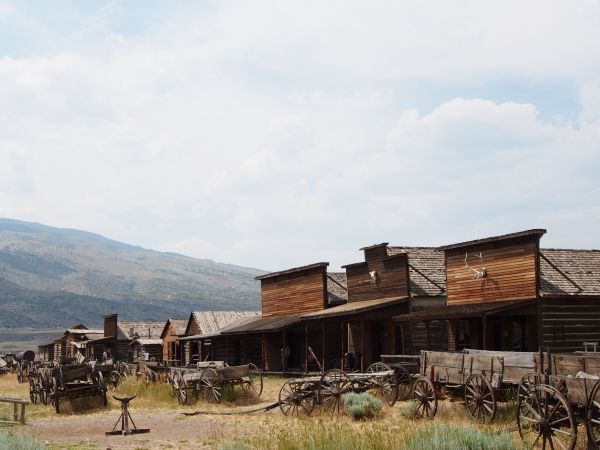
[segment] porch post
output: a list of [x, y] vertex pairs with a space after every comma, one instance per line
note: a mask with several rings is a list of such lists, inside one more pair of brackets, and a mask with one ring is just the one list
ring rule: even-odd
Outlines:
[[261, 333], [261, 353], [262, 367], [263, 371], [266, 371], [266, 361], [265, 354], [264, 337], [264, 333]]
[[343, 329], [344, 321], [340, 322], [340, 328], [341, 344], [341, 348], [340, 346], [341, 351], [340, 364], [340, 369], [344, 371], [344, 331]]
[[361, 359], [361, 372], [364, 372], [364, 365], [366, 354], [365, 356], [364, 347], [364, 320], [362, 317], [360, 322], [361, 330], [361, 354], [362, 352]]
[[225, 339], [225, 355], [226, 363], [229, 364], [229, 346], [228, 337], [226, 334]]
[[323, 318], [321, 322], [322, 328], [322, 367], [324, 372], [326, 370], [325, 361], [325, 343], [326, 345], [325, 336], [325, 321]]
[[488, 349], [487, 340], [487, 317], [484, 313], [484, 315], [482, 315], [482, 329], [483, 335], [482, 344], [483, 350], [487, 350]]
[[286, 343], [286, 336], [285, 329], [282, 329], [282, 347], [281, 358], [282, 370], [285, 374], [286, 368], [287, 370], [286, 363], [287, 363], [285, 355]]
[[307, 373], [309, 372], [308, 363], [308, 326], [306, 321], [305, 324], [305, 372]]

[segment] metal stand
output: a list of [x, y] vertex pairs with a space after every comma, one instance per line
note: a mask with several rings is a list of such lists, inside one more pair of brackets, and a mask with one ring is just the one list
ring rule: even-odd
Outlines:
[[[105, 435], [121, 435], [126, 436], [134, 434], [149, 433], [151, 429], [138, 429], [135, 424], [128, 410], [129, 401], [133, 400], [136, 396], [134, 395], [133, 397], [125, 398], [120, 398], [113, 396], [114, 399], [121, 402], [121, 414], [114, 426], [112, 431], [106, 432], [105, 431]], [[115, 430], [120, 421], [121, 423], [121, 430]], [[129, 428], [129, 420], [134, 428], [132, 429]]]

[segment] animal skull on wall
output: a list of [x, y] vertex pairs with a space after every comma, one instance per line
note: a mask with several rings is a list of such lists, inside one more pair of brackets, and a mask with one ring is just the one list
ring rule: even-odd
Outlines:
[[377, 283], [378, 279], [378, 275], [376, 271], [370, 271], [369, 274], [373, 283]]
[[480, 280], [484, 280], [487, 276], [487, 271], [483, 263], [482, 253], [480, 251], [479, 256], [479, 257], [481, 265], [481, 269], [475, 269], [468, 265], [468, 252], [466, 252], [465, 254], [464, 263], [465, 261], [465, 266], [474, 273], [473, 279]]

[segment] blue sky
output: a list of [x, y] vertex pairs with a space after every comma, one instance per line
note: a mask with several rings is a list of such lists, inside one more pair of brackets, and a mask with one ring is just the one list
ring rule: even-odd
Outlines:
[[458, 2], [348, 1], [314, 2], [0, 1], [0, 216], [89, 230], [132, 244], [273, 270], [325, 260], [335, 267], [361, 259], [357, 248], [385, 240], [395, 245], [437, 245], [535, 227], [548, 228], [543, 246], [600, 248], [600, 29], [600, 5], [596, 2]]

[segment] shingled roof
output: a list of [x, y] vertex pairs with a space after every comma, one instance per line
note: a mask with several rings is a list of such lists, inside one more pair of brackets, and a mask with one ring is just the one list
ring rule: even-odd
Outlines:
[[327, 279], [328, 304], [332, 305], [346, 303], [348, 299], [347, 280], [345, 272], [327, 272]]
[[123, 340], [134, 339], [136, 333], [140, 338], [147, 339], [160, 339], [161, 334], [164, 327], [164, 322], [140, 322], [118, 321], [117, 326], [117, 340]]
[[435, 248], [427, 247], [400, 247], [394, 246], [387, 249], [389, 257], [400, 254], [408, 254], [410, 285], [410, 291], [412, 296], [440, 296], [445, 295], [445, 259], [444, 252]]
[[[212, 333], [219, 330], [242, 317], [254, 316], [258, 316], [261, 314], [257, 311], [196, 311], [191, 313], [190, 319], [192, 319], [198, 324], [198, 328], [201, 330], [201, 334]], [[185, 335], [190, 333], [190, 322], [188, 321]]]
[[540, 249], [541, 292], [545, 296], [577, 295], [586, 296], [600, 296], [600, 250]]

